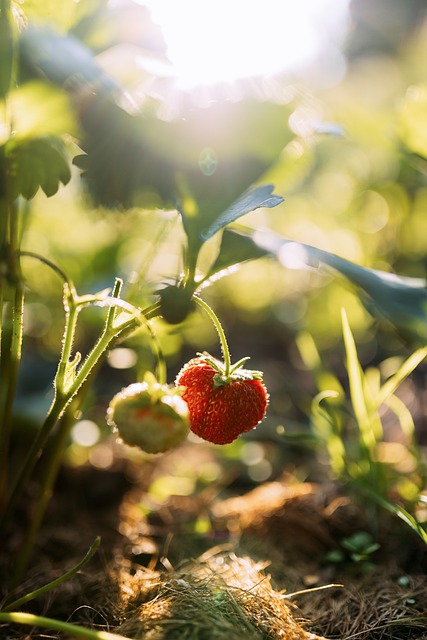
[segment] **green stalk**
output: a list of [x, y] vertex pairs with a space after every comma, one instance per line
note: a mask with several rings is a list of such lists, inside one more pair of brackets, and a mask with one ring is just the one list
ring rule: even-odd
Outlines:
[[157, 381], [162, 385], [167, 385], [167, 369], [166, 364], [162, 350], [154, 332], [151, 326], [147, 322], [147, 328], [150, 336], [152, 349], [154, 353], [156, 361], [156, 365], [155, 370]]
[[34, 441], [28, 453], [25, 461], [21, 468], [5, 510], [2, 521], [2, 526], [4, 527], [13, 513], [24, 488], [37, 461], [44, 445], [51, 431], [56, 424], [60, 414], [63, 410], [62, 406], [62, 402], [56, 401], [52, 406], [48, 414], [42, 427]]
[[35, 259], [41, 263], [47, 266], [55, 272], [61, 279], [64, 283], [68, 283], [70, 287], [72, 286], [71, 281], [62, 269], [61, 269], [54, 263], [50, 260], [41, 255], [34, 252], [26, 251], [20, 251], [20, 257], [27, 257]]
[[72, 404], [64, 414], [57, 430], [52, 439], [51, 446], [47, 454], [47, 458], [44, 464], [41, 480], [41, 484], [35, 510], [31, 518], [31, 522], [28, 530], [26, 533], [24, 543], [18, 555], [13, 583], [16, 586], [21, 582], [27, 568], [46, 509], [52, 496], [54, 486], [68, 441], [69, 434], [74, 421], [74, 416], [76, 409]]
[[0, 443], [0, 495], [6, 496], [8, 481], [8, 458], [13, 416], [13, 404], [15, 395], [22, 350], [24, 302], [24, 292], [20, 264], [19, 249], [19, 235], [18, 212], [16, 208], [8, 207], [9, 224], [8, 271], [9, 278], [14, 286], [12, 317], [12, 330], [10, 348], [8, 353], [3, 352], [2, 369], [3, 374], [2, 381], [4, 388], [0, 410], [0, 426], [1, 430]]
[[84, 567], [93, 556], [99, 547], [101, 539], [100, 539], [99, 535], [94, 541], [90, 548], [82, 560], [69, 570], [58, 578], [33, 591], [28, 593], [7, 605], [2, 611], [6, 612], [12, 611], [32, 600], [50, 591], [69, 579]]
[[[71, 364], [67, 359], [70, 355], [73, 339], [77, 311], [73, 308], [77, 301], [73, 297], [73, 289], [69, 288], [71, 297], [67, 298], [70, 308], [67, 312], [67, 322], [64, 334], [63, 349], [55, 383], [56, 391], [53, 402], [44, 423], [32, 445], [18, 477], [4, 515], [3, 524], [5, 525], [12, 514], [27, 482], [52, 430], [55, 426], [73, 397], [83, 388], [101, 358], [115, 341], [128, 335], [146, 322], [146, 316], [141, 313], [142, 320], [137, 316], [133, 317], [117, 326], [114, 325], [116, 309], [111, 306], [102, 334], [71, 382], [66, 382], [69, 375], [69, 366], [75, 366], [79, 360], [75, 358]], [[150, 318], [158, 314], [159, 305], [155, 304], [147, 309]], [[115, 286], [120, 287], [120, 281]]]
[[84, 628], [74, 624], [63, 622], [59, 620], [48, 618], [27, 613], [15, 612], [8, 613], [4, 612], [0, 612], [0, 622], [13, 623], [36, 627], [40, 627], [63, 632], [71, 638], [75, 638], [91, 640], [129, 640], [126, 637], [112, 633], [103, 631], [97, 631]]
[[[12, 330], [11, 345], [8, 368], [7, 369], [8, 376], [2, 420], [3, 431], [2, 444], [2, 453], [4, 457], [8, 449], [11, 429], [12, 417], [12, 410], [22, 350], [23, 322], [24, 300], [24, 291], [21, 283], [17, 283], [14, 295], [12, 322]], [[4, 461], [0, 460], [0, 467]]]
[[[67, 379], [67, 370], [69, 369], [73, 344], [74, 340], [78, 317], [82, 307], [76, 303], [77, 295], [73, 286], [68, 283], [64, 284], [64, 306], [66, 314], [61, 356], [55, 380], [55, 397], [66, 395]], [[76, 354], [75, 363], [77, 365], [80, 356]]]
[[[6, 500], [8, 479], [7, 472], [7, 463], [10, 435], [10, 417], [16, 383], [15, 364], [12, 373], [14, 377], [10, 380], [9, 355], [5, 349], [4, 335], [2, 326], [4, 295], [8, 277], [19, 277], [19, 268], [14, 271], [13, 266], [19, 267], [19, 262], [12, 253], [18, 246], [18, 236], [12, 237], [17, 224], [13, 222], [11, 199], [8, 192], [9, 170], [8, 165], [0, 178], [3, 188], [0, 194], [0, 387], [0, 453], [0, 513]], [[8, 94], [15, 81], [16, 63], [16, 30], [10, 0], [0, 0], [0, 109], [4, 110], [0, 117], [4, 121], [12, 135], [12, 126], [11, 119], [8, 109]], [[19, 323], [22, 327], [22, 313], [21, 319], [17, 321], [17, 312], [21, 304], [22, 292], [16, 289], [14, 307], [14, 336], [19, 338]], [[13, 358], [19, 354], [21, 348], [16, 349], [15, 340]], [[8, 272], [10, 268], [9, 259], [13, 262], [12, 269]]]
[[64, 404], [63, 382], [65, 377], [65, 373], [71, 351], [78, 315], [80, 310], [79, 306], [75, 304], [74, 289], [72, 285], [67, 282], [64, 286], [64, 306], [66, 313], [62, 352], [56, 378], [60, 380], [61, 385], [55, 384], [55, 396], [53, 402], [43, 425], [32, 444], [18, 476], [4, 514], [4, 525], [12, 514], [20, 497], [24, 487], [41, 453], [50, 433], [55, 426], [67, 403]]
[[193, 296], [194, 301], [208, 314], [214, 325], [218, 333], [221, 345], [224, 361], [225, 368], [224, 373], [225, 378], [228, 378], [230, 376], [231, 368], [231, 360], [230, 353], [225, 333], [220, 322], [218, 318], [214, 312], [209, 305], [197, 296]]

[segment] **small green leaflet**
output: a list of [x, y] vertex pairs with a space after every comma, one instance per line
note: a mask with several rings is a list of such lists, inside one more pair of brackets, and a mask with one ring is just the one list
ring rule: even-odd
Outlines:
[[9, 187], [9, 193], [13, 199], [20, 195], [27, 199], [33, 198], [40, 187], [49, 198], [58, 191], [59, 183], [67, 184], [71, 177], [68, 161], [63, 143], [57, 138], [50, 136], [9, 142], [5, 145], [5, 158], [10, 167], [8, 173], [10, 182]]
[[261, 207], [273, 208], [284, 201], [282, 197], [272, 193], [275, 185], [268, 184], [248, 190], [243, 194], [228, 208], [219, 215], [210, 226], [205, 229], [200, 235], [200, 239], [203, 241], [210, 239], [213, 235], [226, 226], [247, 213]]

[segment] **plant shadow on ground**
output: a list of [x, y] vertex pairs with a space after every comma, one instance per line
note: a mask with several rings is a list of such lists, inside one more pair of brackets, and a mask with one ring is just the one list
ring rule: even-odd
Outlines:
[[[380, 546], [365, 564], [342, 555], [344, 542], [355, 533], [369, 530], [366, 513], [332, 484], [299, 482], [288, 474], [255, 486], [236, 473], [226, 487], [223, 480], [206, 485], [188, 495], [170, 495], [157, 502], [150, 489], [156, 480], [170, 474], [177, 460], [187, 459], [195, 467], [218, 462], [216, 448], [189, 442], [165, 456], [152, 458], [137, 464], [119, 456], [110, 470], [97, 470], [89, 466], [62, 469], [39, 541], [23, 593], [53, 579], [80, 560], [97, 534], [103, 538], [99, 552], [81, 572], [51, 593], [27, 605], [28, 611], [99, 629], [108, 629], [126, 637], [153, 640], [187, 638], [194, 640], [307, 638], [425, 639], [427, 622], [427, 556], [425, 545], [396, 519], [379, 518], [377, 537]], [[7, 563], [26, 526], [27, 514], [23, 509], [2, 556], [1, 569], [5, 576], [13, 569]], [[2, 627], [3, 636], [10, 640], [24, 637], [15, 628]], [[328, 560], [328, 554], [340, 551], [340, 562]], [[35, 629], [24, 636], [30, 638], [44, 637]]]

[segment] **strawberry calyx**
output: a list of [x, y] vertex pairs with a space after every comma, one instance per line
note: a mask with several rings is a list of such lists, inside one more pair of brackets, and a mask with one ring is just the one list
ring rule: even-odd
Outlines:
[[256, 370], [243, 369], [242, 367], [244, 363], [248, 361], [251, 357], [245, 357], [229, 367], [229, 372], [227, 373], [227, 367], [225, 363], [215, 358], [206, 352], [200, 353], [200, 352], [196, 354], [208, 364], [214, 368], [217, 372], [213, 378], [214, 389], [230, 384], [231, 382], [247, 380], [262, 380], [263, 376], [263, 372]]
[[[150, 399], [150, 404], [154, 404], [161, 401], [165, 396], [181, 395], [182, 393], [180, 389], [175, 387], [175, 388], [170, 385], [164, 384], [158, 381], [154, 374], [149, 371], [144, 373], [142, 385], [147, 389], [147, 395]], [[135, 384], [141, 384], [140, 382]]]

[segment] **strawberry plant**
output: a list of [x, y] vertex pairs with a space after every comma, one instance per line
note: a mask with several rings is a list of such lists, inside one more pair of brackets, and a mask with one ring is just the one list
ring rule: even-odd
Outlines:
[[[203, 291], [247, 261], [268, 257], [287, 267], [289, 255], [298, 256], [298, 268], [324, 269], [348, 279], [371, 314], [392, 324], [403, 337], [423, 346], [382, 386], [376, 379], [374, 397], [357, 361], [356, 347], [347, 322], [343, 322], [351, 405], [358, 432], [357, 440], [347, 443], [342, 428], [342, 418], [325, 402], [332, 398], [323, 391], [314, 401], [314, 426], [326, 444], [334, 474], [404, 520], [426, 541], [425, 530], [409, 512], [390, 501], [388, 493], [399, 484], [376, 459], [382, 435], [379, 408], [387, 403], [405, 426], [412, 426], [405, 410], [393, 392], [425, 357], [427, 290], [424, 280], [403, 277], [364, 267], [309, 244], [291, 241], [270, 230], [253, 230], [240, 225], [242, 217], [256, 210], [274, 209], [285, 200], [270, 182], [262, 183], [267, 172], [276, 166], [284, 149], [296, 136], [289, 123], [297, 105], [296, 92], [290, 92], [287, 101], [225, 100], [198, 107], [188, 96], [183, 96], [179, 117], [160, 117], [168, 99], [150, 96], [136, 109], [126, 104], [126, 91], [102, 69], [88, 44], [104, 4], [90, 3], [71, 3], [59, 29], [40, 27], [33, 4], [20, 6], [9, 0], [0, 0], [0, 497], [1, 531], [6, 541], [14, 526], [16, 515], [30, 489], [33, 496], [30, 515], [7, 586], [11, 591], [19, 586], [26, 574], [75, 419], [86, 408], [94, 379], [110, 350], [144, 330], [150, 339], [152, 365], [139, 372], [138, 379], [115, 394], [107, 410], [107, 422], [124, 442], [151, 454], [162, 453], [183, 443], [190, 431], [211, 443], [225, 445], [260, 425], [266, 414], [269, 399], [262, 372], [245, 368], [246, 356], [232, 364], [225, 332], [215, 312], [202, 297]], [[31, 210], [40, 191], [51, 199], [68, 184], [78, 169], [81, 188], [93, 208], [128, 210], [176, 211], [180, 222], [180, 265], [162, 281], [152, 282], [142, 274], [130, 283], [117, 276], [108, 286], [92, 293], [80, 292], [68, 270], [34, 246], [23, 245], [31, 225]], [[58, 348], [52, 400], [22, 460], [12, 459], [16, 400], [24, 350], [24, 315], [28, 294], [31, 265], [37, 263], [50, 271], [61, 280], [64, 326]], [[168, 378], [159, 340], [151, 321], [160, 317], [179, 332], [187, 319], [202, 310], [208, 315], [219, 335], [223, 361], [204, 352], [184, 363], [173, 385]], [[113, 634], [92, 632], [11, 611], [61, 583], [55, 581], [18, 599], [7, 593], [0, 621], [43, 625], [87, 638], [115, 638]], [[84, 343], [83, 314], [89, 308], [103, 314], [102, 327]], [[375, 549], [359, 549], [363, 560]], [[67, 579], [84, 565], [80, 564], [60, 580]], [[100, 35], [95, 46], [109, 48]], [[131, 295], [144, 288], [144, 295]], [[83, 562], [91, 558], [95, 545]]]
[[[164, 126], [169, 139], [175, 137], [175, 148], [187, 147], [182, 157], [158, 148], [151, 156], [147, 148], [152, 144], [144, 118], [130, 115], [116, 104], [112, 84], [99, 68], [87, 48], [72, 36], [62, 36], [31, 24], [18, 25], [7, 1], [0, 8], [1, 27], [8, 38], [2, 41], [10, 61], [2, 69], [3, 132], [7, 132], [1, 148], [1, 253], [3, 266], [0, 281], [0, 298], [5, 310], [1, 335], [1, 485], [2, 533], [8, 533], [15, 513], [40, 458], [42, 463], [39, 493], [16, 567], [15, 584], [21, 580], [28, 565], [76, 412], [80, 410], [94, 373], [111, 347], [141, 328], [146, 328], [155, 342], [149, 321], [160, 314], [171, 323], [181, 323], [192, 310], [194, 293], [232, 266], [254, 256], [254, 250], [246, 251], [246, 239], [234, 234], [224, 237], [216, 259], [205, 274], [200, 274], [199, 257], [204, 243], [240, 217], [259, 207], [276, 207], [284, 198], [273, 193], [272, 185], [251, 187], [275, 158], [290, 133], [286, 125], [268, 152], [257, 159], [255, 150], [249, 166], [241, 166], [241, 158], [234, 159], [235, 151], [227, 138], [221, 168], [213, 177], [199, 168], [199, 153], [209, 142], [204, 129], [200, 131], [201, 140], [191, 149], [189, 130], [196, 126], [198, 114], [188, 113], [183, 129], [180, 122], [161, 125], [159, 120], [151, 120], [152, 125]], [[121, 298], [123, 282], [117, 277], [114, 287], [91, 294], [80, 295], [70, 277], [49, 258], [35, 251], [21, 250], [26, 218], [24, 212], [40, 188], [49, 198], [70, 180], [71, 173], [65, 138], [71, 136], [86, 153], [74, 161], [84, 169], [83, 176], [93, 199], [109, 206], [134, 204], [145, 188], [154, 189], [165, 202], [172, 197], [178, 204], [185, 234], [183, 270], [176, 278], [176, 284], [153, 290], [153, 301], [143, 309]], [[59, 360], [53, 384], [54, 393], [51, 405], [21, 465], [15, 471], [9, 468], [8, 461], [13, 421], [13, 406], [22, 353], [26, 266], [28, 260], [37, 261], [52, 270], [62, 280], [65, 323]], [[146, 377], [118, 394], [110, 403], [109, 418], [125, 441], [154, 453], [168, 449], [184, 438], [187, 432], [187, 405], [176, 390], [169, 388], [163, 371], [159, 384]], [[105, 157], [98, 155], [107, 123], [101, 118], [94, 129], [92, 117], [99, 109], [113, 119], [122, 144], [128, 144], [136, 170], [131, 183], [127, 182], [127, 167], [115, 167], [125, 182], [114, 179], [114, 194], [99, 188], [99, 167]], [[104, 326], [84, 359], [75, 346], [82, 310], [91, 306], [107, 309]], [[260, 115], [265, 107], [253, 105], [239, 127], [269, 131], [271, 121]], [[139, 153], [149, 154], [149, 167], [160, 162], [164, 181], [160, 186], [155, 175], [136, 162]], [[84, 81], [93, 93], [87, 98], [73, 81], [83, 59], [86, 63]], [[221, 106], [227, 125], [246, 112], [239, 106]], [[254, 384], [264, 397], [255, 417], [257, 423], [264, 415], [266, 393], [260, 382], [253, 380]], [[55, 46], [64, 52], [63, 62], [55, 65], [47, 55]], [[240, 431], [254, 427], [254, 417], [246, 415]], [[154, 345], [154, 356], [161, 371], [161, 356]], [[237, 384], [227, 369], [231, 389]], [[276, 114], [282, 113], [283, 106], [271, 106]], [[216, 109], [207, 114], [212, 118], [219, 117]], [[251, 391], [244, 382], [244, 395]]]

